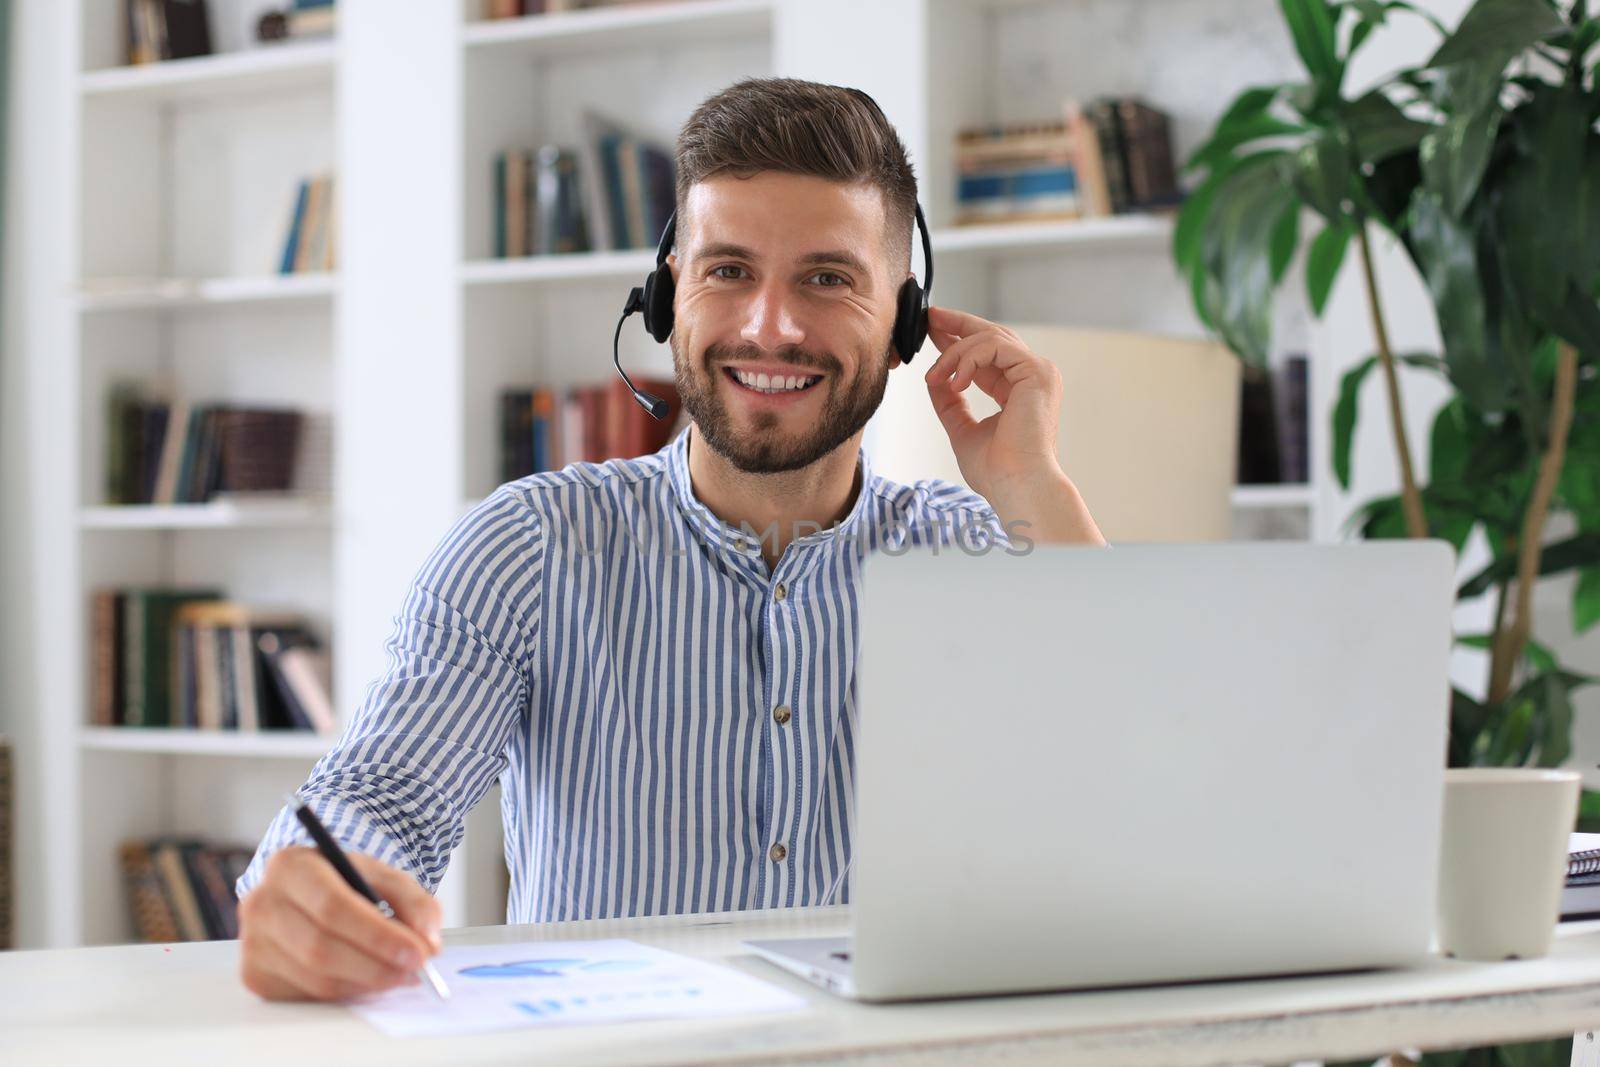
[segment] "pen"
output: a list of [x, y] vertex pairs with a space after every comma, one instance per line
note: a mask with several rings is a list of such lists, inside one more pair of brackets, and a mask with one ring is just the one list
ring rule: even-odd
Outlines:
[[[300, 822], [311, 836], [321, 854], [331, 863], [348, 885], [375, 905], [387, 918], [396, 919], [396, 913], [390, 904], [377, 894], [349, 861], [345, 854], [316, 816], [300, 797], [293, 795], [289, 798]], [[441, 1000], [449, 1000], [451, 993], [431, 961], [425, 959], [418, 973]]]

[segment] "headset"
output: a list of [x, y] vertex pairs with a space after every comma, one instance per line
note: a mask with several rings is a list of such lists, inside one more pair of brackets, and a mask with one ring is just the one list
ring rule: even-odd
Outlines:
[[[648, 275], [643, 286], [632, 289], [617, 324], [613, 344], [615, 368], [638, 403], [657, 420], [665, 420], [669, 407], [665, 401], [636, 387], [620, 365], [619, 343], [622, 324], [630, 313], [641, 312], [646, 330], [657, 343], [664, 343], [673, 331], [675, 281], [666, 261], [674, 246], [676, 215], [675, 210], [668, 218], [659, 241], [654, 268]], [[915, 222], [920, 233], [925, 277], [922, 285], [913, 277], [906, 279], [898, 292], [896, 317], [892, 333], [893, 348], [903, 363], [909, 364], [926, 339], [928, 311], [933, 283], [934, 269], [929, 232], [920, 203], [915, 207]], [[861, 90], [850, 91], [865, 99], [881, 115], [878, 105]]]

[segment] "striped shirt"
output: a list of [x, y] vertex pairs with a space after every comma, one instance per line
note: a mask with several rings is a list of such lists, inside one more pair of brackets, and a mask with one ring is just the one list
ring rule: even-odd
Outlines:
[[[859, 454], [860, 488], [845, 519], [795, 539], [769, 571], [756, 538], [716, 517], [690, 489], [687, 430], [652, 456], [582, 464], [505, 483], [456, 523], [415, 576], [387, 644], [388, 663], [335, 747], [319, 760], [300, 793], [342, 844], [412, 873], [429, 891], [437, 886], [471, 808], [498, 779], [510, 887], [506, 921], [520, 923], [808, 905], [849, 899], [860, 584], [866, 555], [932, 545], [1011, 546], [988, 502], [964, 487], [930, 478], [905, 487], [872, 474], [865, 450]], [[241, 896], [259, 880], [267, 856], [285, 844], [310, 842], [287, 807], [276, 816], [237, 888]]]

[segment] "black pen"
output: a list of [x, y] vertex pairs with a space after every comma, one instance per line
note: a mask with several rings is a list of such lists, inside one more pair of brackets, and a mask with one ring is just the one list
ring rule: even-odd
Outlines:
[[[349, 861], [345, 854], [316, 816], [300, 797], [292, 795], [289, 799], [300, 822], [311, 836], [319, 851], [334, 867], [347, 884], [375, 905], [387, 918], [396, 919], [396, 913], [392, 906], [376, 893]], [[425, 959], [418, 973], [441, 1000], [449, 1000], [451, 993], [442, 978], [430, 961]]]

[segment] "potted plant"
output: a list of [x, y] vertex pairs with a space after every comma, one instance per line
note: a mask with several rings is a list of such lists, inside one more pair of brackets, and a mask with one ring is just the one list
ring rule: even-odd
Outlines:
[[[1462, 547], [1475, 528], [1484, 530], [1493, 560], [1458, 589], [1459, 599], [1499, 593], [1492, 631], [1458, 636], [1458, 643], [1490, 652], [1485, 698], [1452, 692], [1449, 765], [1557, 765], [1569, 756], [1573, 690], [1596, 680], [1565, 668], [1532, 635], [1532, 589], [1540, 577], [1576, 570], [1571, 623], [1580, 634], [1600, 621], [1600, 145], [1596, 57], [1600, 23], [1585, 0], [1476, 0], [1453, 30], [1406, 0], [1280, 0], [1282, 13], [1308, 77], [1302, 82], [1249, 88], [1236, 98], [1185, 167], [1203, 178], [1180, 211], [1172, 248], [1201, 319], [1249, 365], [1267, 364], [1273, 297], [1302, 241], [1302, 219], [1312, 219], [1304, 270], [1312, 312], [1320, 316], [1339, 268], [1353, 251], [1362, 271], [1378, 351], [1345, 373], [1333, 415], [1331, 462], [1346, 489], [1362, 380], [1379, 370], [1401, 481], [1399, 493], [1364, 504], [1351, 521], [1368, 538], [1434, 536]], [[1371, 252], [1374, 230], [1394, 235], [1426, 281], [1441, 334], [1443, 353], [1396, 353], [1390, 345]], [[1359, 95], [1346, 95], [1343, 82], [1350, 62], [1375, 29], [1397, 18], [1427, 19], [1440, 41], [1430, 58]], [[1432, 423], [1427, 471], [1416, 470], [1403, 419], [1402, 367], [1443, 378], [1452, 392]], [[1577, 534], [1546, 544], [1546, 526], [1557, 513], [1572, 517]], [[1600, 793], [1585, 793], [1585, 820], [1600, 820]]]

